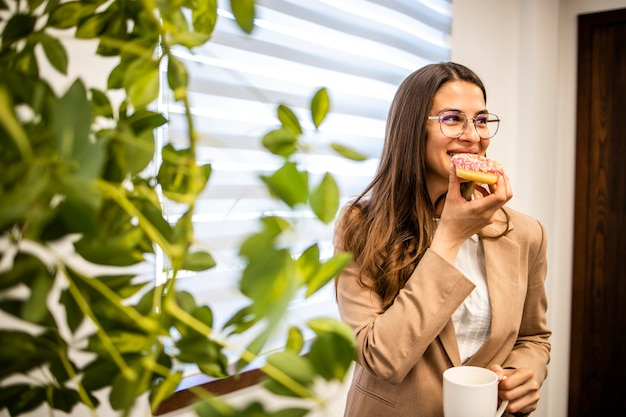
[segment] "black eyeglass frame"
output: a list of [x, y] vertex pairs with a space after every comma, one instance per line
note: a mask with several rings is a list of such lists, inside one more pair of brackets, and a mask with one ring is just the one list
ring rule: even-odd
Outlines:
[[[498, 131], [500, 122], [500, 118], [496, 114], [487, 112], [481, 113], [474, 117], [469, 117], [462, 111], [451, 110], [447, 110], [438, 115], [427, 116], [427, 120], [439, 120], [440, 130], [443, 135], [447, 137], [456, 139], [463, 135], [467, 128], [468, 121], [471, 120], [475, 130], [481, 139], [490, 139], [494, 137]], [[443, 117], [450, 113], [462, 115], [465, 119], [464, 123], [460, 132], [457, 136], [451, 136], [446, 134], [443, 129], [443, 123], [444, 125]], [[490, 135], [491, 136], [485, 137], [481, 136], [481, 133], [476, 125], [477, 117], [487, 115], [487, 123], [491, 123], [496, 122], [495, 129], [491, 135], [491, 129], [487, 129]]]

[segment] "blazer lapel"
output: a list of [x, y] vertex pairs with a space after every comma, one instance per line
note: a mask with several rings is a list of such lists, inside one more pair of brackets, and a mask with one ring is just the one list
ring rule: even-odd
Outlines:
[[442, 345], [453, 366], [458, 366], [462, 365], [458, 346], [457, 342], [455, 329], [451, 318], [438, 336]]
[[[515, 304], [510, 298], [519, 293], [517, 286], [519, 282], [518, 277], [510, 276], [520, 270], [520, 264], [519, 245], [505, 235], [497, 239], [485, 238], [483, 242], [488, 290], [490, 298], [492, 319], [491, 320], [491, 335], [485, 343], [468, 362], [485, 366], [491, 363], [495, 354], [500, 348], [505, 339], [505, 335], [510, 327], [509, 320], [513, 315], [512, 309]], [[492, 236], [498, 232], [498, 227], [493, 224], [484, 229], [485, 236]]]

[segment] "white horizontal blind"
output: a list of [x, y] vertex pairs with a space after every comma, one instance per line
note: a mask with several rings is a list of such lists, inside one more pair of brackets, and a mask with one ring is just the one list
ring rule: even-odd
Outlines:
[[[214, 256], [218, 265], [213, 270], [180, 277], [178, 287], [191, 291], [200, 303], [209, 303], [215, 311], [217, 320], [224, 320], [246, 303], [236, 289], [242, 266], [236, 254], [241, 240], [257, 230], [259, 216], [276, 213], [293, 219], [298, 228], [289, 239], [296, 252], [317, 241], [326, 256], [331, 256], [332, 225], [324, 226], [307, 211], [292, 212], [269, 196], [258, 175], [275, 171], [283, 162], [262, 147], [260, 138], [278, 125], [276, 106], [282, 103], [290, 107], [300, 118], [310, 150], [298, 159], [313, 176], [331, 171], [337, 181], [342, 195], [342, 203], [362, 190], [374, 175], [383, 141], [386, 117], [390, 102], [399, 84], [409, 73], [426, 64], [449, 59], [450, 2], [444, 0], [257, 0], [255, 28], [252, 35], [245, 35], [236, 25], [225, 1], [221, 1], [218, 22], [211, 40], [204, 46], [191, 52], [181, 49], [175, 52], [185, 63], [190, 73], [189, 93], [196, 127], [200, 134], [198, 159], [200, 163], [211, 163], [213, 170], [209, 183], [198, 204], [194, 220], [196, 236]], [[176, 146], [187, 146], [186, 122], [180, 105], [166, 96], [163, 102], [170, 121], [163, 137]], [[330, 289], [303, 303], [294, 302], [293, 317], [304, 318], [310, 310], [317, 315], [336, 315]], [[309, 100], [319, 87], [328, 88], [331, 101], [330, 114], [316, 133], [308, 114]], [[366, 162], [353, 162], [335, 155], [329, 147], [331, 140], [349, 146], [368, 156]], [[182, 212], [181, 208], [171, 204], [166, 210], [173, 222]]]

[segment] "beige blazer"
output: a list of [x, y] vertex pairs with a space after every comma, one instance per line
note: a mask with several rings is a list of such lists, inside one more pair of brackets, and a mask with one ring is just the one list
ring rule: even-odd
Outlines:
[[[357, 342], [357, 360], [345, 410], [345, 417], [442, 417], [442, 373], [447, 368], [461, 365], [460, 357], [451, 316], [473, 289], [475, 285], [459, 271], [432, 251], [428, 250], [392, 305], [384, 311], [379, 296], [358, 284], [358, 267], [352, 263], [339, 277], [337, 285], [338, 305], [341, 319], [353, 328]], [[508, 208], [513, 229], [504, 237], [483, 240], [488, 288], [492, 311], [491, 336], [466, 364], [484, 367], [498, 363], [505, 367], [525, 367], [533, 370], [538, 383], [542, 384], [547, 375], [547, 365], [549, 361], [551, 331], [546, 320], [547, 299], [544, 284], [547, 269], [545, 232], [541, 222]], [[489, 236], [491, 225], [484, 230]]]

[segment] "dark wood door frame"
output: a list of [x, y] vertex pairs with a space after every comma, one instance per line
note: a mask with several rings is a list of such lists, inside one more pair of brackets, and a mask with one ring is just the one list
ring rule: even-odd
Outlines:
[[626, 8], [611, 11], [578, 16], [578, 78], [576, 167], [571, 332], [568, 417], [591, 417], [607, 415], [626, 416], [626, 395], [623, 391], [626, 372], [626, 257]]

